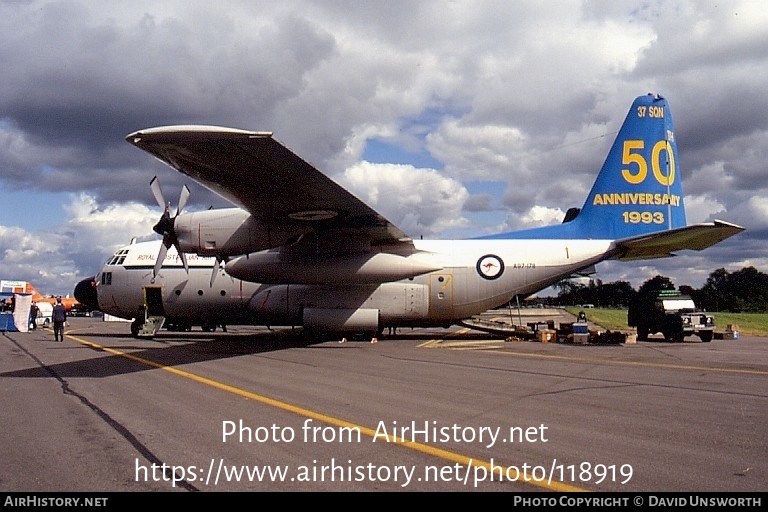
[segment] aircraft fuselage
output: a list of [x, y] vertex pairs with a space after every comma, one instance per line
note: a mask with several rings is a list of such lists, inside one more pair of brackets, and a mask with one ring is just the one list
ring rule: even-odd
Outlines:
[[[261, 284], [234, 278], [222, 270], [210, 286], [213, 258], [192, 258], [188, 274], [173, 253], [169, 253], [159, 275], [153, 279], [152, 268], [159, 241], [127, 246], [127, 257], [111, 260], [97, 277], [98, 306], [100, 310], [121, 318], [134, 318], [145, 303], [147, 289], [159, 289], [164, 313], [170, 323], [187, 323], [193, 325], [242, 324], [300, 326], [323, 331], [377, 331], [386, 326], [448, 326], [478, 313], [503, 305], [517, 294], [525, 295], [546, 287], [604, 258], [612, 246], [609, 241], [559, 240], [476, 240], [441, 241], [420, 240], [413, 243], [417, 251], [403, 260], [412, 258], [418, 262], [417, 269], [426, 266], [439, 269], [408, 278], [382, 282], [370, 282], [368, 276], [355, 283], [347, 267], [337, 280], [329, 272], [323, 284], [315, 273], [307, 283], [305, 274], [297, 272], [292, 282], [290, 261], [281, 263], [281, 272], [288, 281], [280, 284]], [[306, 269], [306, 261], [300, 261], [301, 268]], [[380, 252], [369, 256], [374, 260]]]

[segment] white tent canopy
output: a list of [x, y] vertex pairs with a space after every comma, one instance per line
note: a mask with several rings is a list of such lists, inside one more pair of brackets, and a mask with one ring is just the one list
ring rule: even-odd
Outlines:
[[32, 299], [32, 294], [15, 293], [14, 295], [15, 301], [15, 306], [13, 314], [13, 318], [16, 328], [20, 332], [29, 332], [29, 318]]

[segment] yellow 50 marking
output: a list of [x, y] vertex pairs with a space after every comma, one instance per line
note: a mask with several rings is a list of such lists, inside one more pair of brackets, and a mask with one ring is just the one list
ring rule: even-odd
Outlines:
[[[638, 152], [644, 149], [644, 140], [625, 140], [623, 145], [622, 158], [622, 164], [634, 167], [634, 173], [632, 167], [622, 169], [622, 175], [627, 182], [633, 184], [640, 184], [646, 179], [648, 172], [648, 164], [643, 155]], [[653, 146], [651, 157], [651, 166], [654, 177], [662, 186], [668, 186], [674, 183], [676, 169], [673, 151], [669, 142], [665, 140], [660, 140]], [[661, 151], [666, 151], [668, 162], [661, 162]], [[665, 175], [662, 172], [663, 164], [667, 164], [669, 174]]]

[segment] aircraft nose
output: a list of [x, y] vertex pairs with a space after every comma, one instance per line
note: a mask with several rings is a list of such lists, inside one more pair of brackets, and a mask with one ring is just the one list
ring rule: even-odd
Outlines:
[[77, 301], [84, 305], [92, 310], [99, 310], [99, 308], [95, 276], [91, 276], [91, 277], [84, 279], [77, 284], [74, 290], [74, 295]]

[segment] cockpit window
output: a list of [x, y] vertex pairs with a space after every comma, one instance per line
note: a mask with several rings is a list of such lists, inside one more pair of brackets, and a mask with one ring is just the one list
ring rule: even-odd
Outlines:
[[106, 265], [122, 265], [128, 253], [128, 249], [120, 249], [107, 261]]

